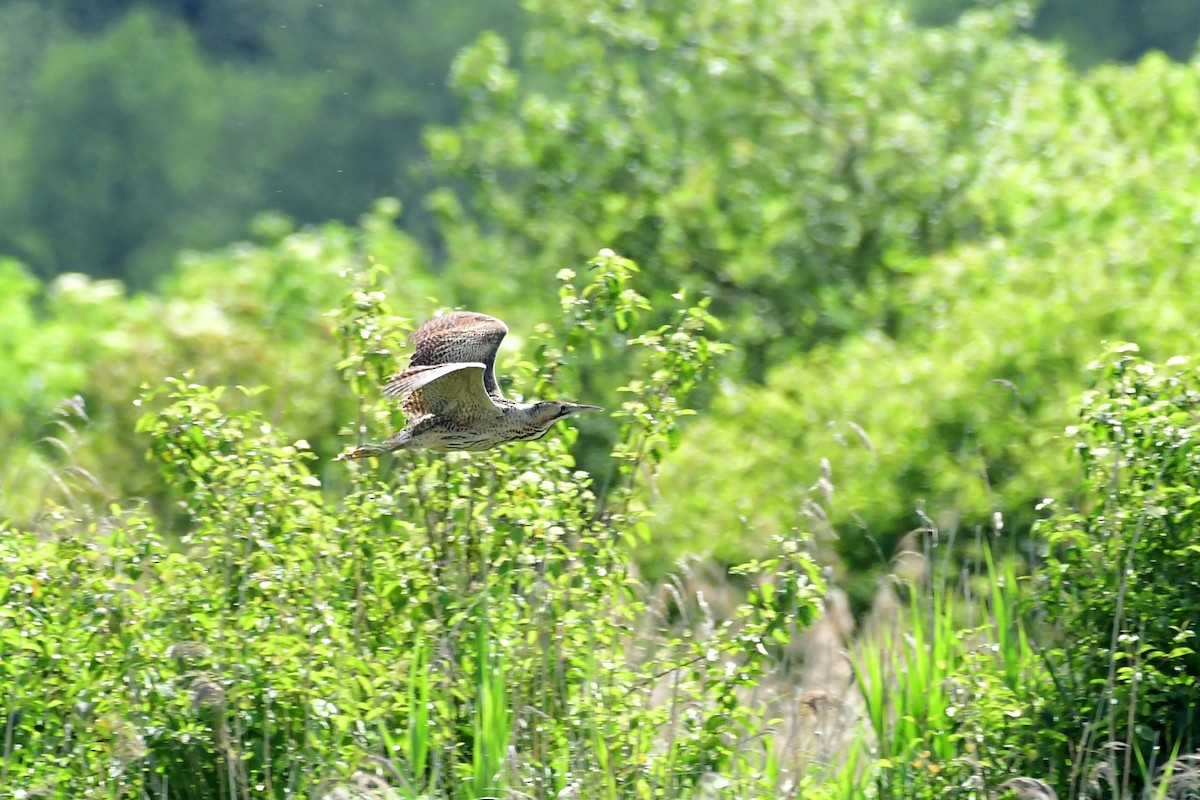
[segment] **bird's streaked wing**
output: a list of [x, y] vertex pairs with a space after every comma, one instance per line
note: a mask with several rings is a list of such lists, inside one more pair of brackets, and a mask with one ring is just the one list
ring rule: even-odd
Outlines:
[[485, 365], [477, 361], [409, 367], [385, 386], [383, 393], [387, 396], [400, 398], [405, 415], [412, 418], [430, 414], [438, 416], [489, 416], [497, 414], [498, 410], [492, 398], [484, 389], [483, 378], [486, 373]]
[[502, 397], [495, 375], [495, 362], [497, 351], [508, 330], [507, 326], [499, 319], [476, 312], [459, 311], [432, 318], [416, 329], [410, 337], [414, 352], [408, 368], [455, 363], [479, 363], [484, 369], [482, 384], [487, 393], [498, 400]]

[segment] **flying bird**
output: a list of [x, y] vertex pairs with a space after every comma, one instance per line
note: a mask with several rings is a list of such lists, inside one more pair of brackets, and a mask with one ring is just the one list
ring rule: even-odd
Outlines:
[[495, 374], [495, 356], [509, 328], [500, 320], [477, 312], [460, 311], [429, 319], [412, 333], [410, 341], [414, 349], [410, 364], [384, 386], [383, 395], [400, 399], [407, 426], [380, 444], [365, 444], [339, 456], [338, 460], [373, 456], [406, 448], [425, 448], [437, 451], [457, 450], [482, 451], [510, 442], [542, 438], [557, 421], [583, 412], [604, 410], [596, 406], [554, 401], [519, 403], [503, 398]]

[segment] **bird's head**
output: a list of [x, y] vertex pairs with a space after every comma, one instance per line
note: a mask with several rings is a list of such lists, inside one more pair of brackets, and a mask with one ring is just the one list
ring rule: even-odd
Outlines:
[[542, 401], [534, 404], [531, 414], [536, 424], [547, 427], [561, 419], [585, 412], [594, 411], [603, 411], [601, 407], [566, 402], [552, 401]]

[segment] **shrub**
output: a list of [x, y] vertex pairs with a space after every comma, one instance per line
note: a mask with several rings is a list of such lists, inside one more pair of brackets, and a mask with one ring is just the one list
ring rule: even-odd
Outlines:
[[[427, 296], [448, 294], [424, 271], [421, 254], [413, 241], [393, 226], [399, 204], [384, 198], [354, 227], [333, 223], [314, 229], [296, 230], [284, 219], [266, 215], [256, 222], [258, 240], [211, 252], [182, 254], [178, 270], [155, 294], [131, 294], [122, 283], [66, 273], [42, 288], [15, 262], [0, 262], [0, 340], [9, 356], [0, 366], [0, 435], [7, 444], [0, 461], [4, 468], [0, 512], [21, 519], [36, 514], [44, 479], [69, 466], [94, 476], [90, 492], [102, 499], [141, 497], [158, 505], [164, 489], [152, 472], [142, 469], [144, 443], [128, 434], [142, 412], [132, 404], [141, 386], [160, 382], [162, 375], [192, 372], [194, 381], [206, 385], [266, 385], [269, 390], [254, 396], [227, 396], [238, 408], [259, 410], [269, 419], [311, 443], [315, 453], [326, 457], [336, 452], [338, 421], [354, 409], [334, 367], [341, 349], [325, 311], [340, 302], [345, 274], [364, 264], [364, 250], [391, 270], [389, 281], [406, 291], [406, 316], [419, 316], [433, 309]], [[62, 437], [64, 421], [79, 434], [68, 451], [49, 442]], [[73, 397], [70, 416], [55, 413]]]
[[1144, 776], [1173, 752], [1193, 752], [1200, 746], [1200, 656], [1197, 652], [1195, 624], [1200, 617], [1200, 539], [1197, 535], [1200, 505], [1200, 371], [1192, 360], [1175, 357], [1159, 365], [1139, 358], [1136, 345], [1118, 345], [1092, 366], [1097, 386], [1085, 396], [1079, 422], [1067, 429], [1085, 469], [1084, 501], [1078, 510], [1060, 508], [1038, 528], [1050, 550], [1039, 584], [1039, 600], [1058, 643], [1051, 655], [1062, 694], [1056, 728], [1079, 732], [1074, 755], [1077, 780], [1087, 773], [1089, 759], [1112, 760], [1119, 787], [1138, 787]]
[[[755, 744], [756, 721], [741, 697], [763, 671], [768, 647], [813, 614], [818, 586], [814, 565], [796, 543], [775, 561], [746, 568], [762, 582], [731, 620], [714, 620], [710, 632], [675, 629], [656, 613], [631, 567], [629, 547], [644, 529], [645, 492], [639, 481], [673, 445], [686, 398], [721, 348], [704, 335], [709, 319], [701, 306], [681, 302], [660, 329], [639, 328], [644, 299], [631, 288], [632, 264], [607, 253], [591, 263], [594, 279], [578, 289], [567, 271], [562, 296], [569, 331], [536, 330], [527, 350], [535, 355], [507, 370], [549, 391], [572, 377], [562, 362], [579, 344], [610, 339], [629, 349], [640, 372], [627, 386], [615, 478], [603, 502], [569, 454], [570, 430], [530, 445], [481, 454], [405, 453], [383, 465], [350, 464], [344, 495], [322, 486], [309, 444], [291, 439], [253, 410], [231, 410], [225, 392], [178, 378], [144, 396], [141, 429], [189, 524], [181, 541], [170, 541], [142, 505], [101, 511], [46, 505], [36, 530], [10, 529], [0, 539], [0, 644], [0, 690], [8, 722], [3, 765], [9, 785], [63, 796], [280, 797], [321, 795], [343, 780], [378, 772], [400, 796], [482, 798], [513, 791], [529, 797], [680, 797], [714, 774], [747, 790], [762, 786], [766, 752]], [[352, 287], [333, 319], [346, 352], [339, 366], [359, 395], [360, 416], [347, 430], [394, 424], [372, 387], [393, 365], [400, 330], [374, 268]]]
[[457, 59], [450, 82], [465, 104], [463, 118], [452, 128], [433, 128], [425, 136], [437, 166], [470, 189], [465, 213], [444, 191], [433, 199], [443, 217], [455, 271], [489, 276], [475, 291], [521, 295], [532, 277], [548, 283], [554, 265], [582, 257], [599, 238], [642, 263], [654, 292], [670, 293], [679, 283], [711, 292], [742, 351], [732, 367], [759, 381], [770, 362], [889, 314], [862, 297], [905, 277], [904, 258], [977, 236], [980, 212], [971, 193], [988, 160], [1007, 156], [1006, 142], [987, 133], [1007, 119], [1009, 95], [1030, 70], [1053, 70], [1055, 63], [1040, 46], [1011, 34], [1019, 18], [1010, 12], [974, 15], [951, 30], [928, 31], [911, 24], [898, 9], [860, 0], [801, 4], [698, 2], [631, 5], [608, 0], [575, 4], [531, 2], [529, 30], [514, 54], [500, 38], [486, 33]]

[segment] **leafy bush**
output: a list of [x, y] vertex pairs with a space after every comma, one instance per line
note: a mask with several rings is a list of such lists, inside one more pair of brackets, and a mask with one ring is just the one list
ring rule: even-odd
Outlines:
[[[390, 280], [407, 291], [406, 314], [415, 317], [433, 310], [428, 296], [452, 294], [435, 289], [416, 244], [393, 226], [398, 207], [394, 200], [383, 200], [353, 228], [335, 223], [299, 232], [282, 218], [262, 217], [257, 224], [260, 242], [181, 256], [179, 268], [158, 293], [129, 295], [122, 283], [67, 273], [43, 288], [15, 263], [0, 263], [0, 340], [10, 355], [0, 366], [0, 435], [5, 442], [0, 508], [7, 514], [22, 518], [36, 514], [45, 480], [65, 466], [91, 476], [86, 493], [102, 500], [139, 496], [159, 505], [163, 490], [153, 473], [142, 469], [144, 444], [128, 435], [141, 412], [132, 405], [141, 385], [159, 383], [162, 375], [190, 371], [198, 383], [270, 387], [263, 395], [232, 398], [240, 408], [260, 410], [267, 418], [312, 443], [315, 452], [328, 457], [338, 450], [337, 423], [353, 408], [333, 367], [342, 350], [325, 310], [339, 303], [344, 287], [343, 274], [364, 264], [364, 250], [392, 270]], [[66, 436], [63, 423], [75, 430], [68, 449], [51, 443]], [[55, 411], [75, 396], [66, 416]]]
[[[767, 646], [812, 616], [819, 587], [813, 564], [795, 541], [776, 561], [747, 568], [763, 582], [730, 620], [713, 620], [709, 632], [672, 628], [635, 577], [628, 548], [644, 529], [641, 479], [676, 441], [676, 420], [720, 348], [704, 336], [709, 318], [701, 307], [680, 302], [664, 327], [646, 330], [640, 322], [645, 301], [631, 286], [632, 264], [609, 253], [592, 261], [590, 283], [577, 288], [569, 271], [561, 293], [568, 330], [535, 330], [527, 360], [507, 370], [544, 391], [572, 380], [562, 363], [579, 345], [598, 340], [623, 343], [640, 367], [621, 410], [622, 438], [614, 453], [619, 472], [603, 504], [568, 452], [571, 431], [499, 453], [435, 455], [407, 452], [385, 466], [351, 464], [343, 495], [322, 487], [309, 443], [291, 439], [254, 411], [237, 411], [223, 391], [176, 378], [143, 397], [140, 429], [188, 519], [187, 534], [175, 544], [142, 505], [99, 511], [48, 503], [34, 529], [9, 528], [0, 539], [0, 644], [0, 690], [8, 723], [3, 762], [6, 782], [24, 791], [78, 797], [144, 794], [170, 797], [327, 796], [341, 780], [385, 782], [399, 796], [482, 798], [515, 791], [529, 797], [684, 797], [712, 774], [751, 791], [766, 781], [754, 714], [740, 699], [765, 668]], [[372, 388], [392, 366], [400, 330], [375, 268], [360, 275], [333, 318], [345, 352], [339, 368], [358, 393], [359, 417], [348, 430], [395, 424]]]
[[[878, 303], [883, 321], [774, 364], [761, 387], [726, 386], [685, 446], [687, 468], [664, 474], [672, 505], [659, 530], [687, 550], [703, 543], [723, 558], [738, 561], [755, 541], [796, 524], [797, 509], [827, 460], [836, 492], [831, 508], [837, 551], [852, 576], [877, 567], [926, 513], [945, 529], [987, 527], [993, 513], [1001, 513], [1010, 532], [1027, 532], [1038, 501], [1047, 496], [1066, 498], [1075, 483], [1058, 438], [1087, 382], [1086, 367], [1101, 340], [1144, 340], [1157, 358], [1196, 350], [1200, 291], [1196, 238], [1189, 232], [1198, 190], [1194, 130], [1200, 123], [1196, 68], [1151, 57], [1135, 68], [1099, 70], [1083, 80], [1052, 61], [1030, 64], [1028, 76], [1012, 87], [1007, 118], [982, 145], [987, 153], [971, 190], [985, 236], [900, 265], [905, 276], [877, 294], [859, 294], [863, 309]], [[744, 480], [724, 481], [724, 466], [732, 464]]]
[[1080, 732], [1075, 758], [1076, 775], [1087, 775], [1090, 760], [1113, 761], [1115, 786], [1139, 788], [1144, 774], [1176, 752], [1192, 752], [1200, 748], [1200, 664], [1194, 627], [1200, 615], [1197, 514], [1200, 504], [1200, 453], [1195, 445], [1200, 434], [1200, 370], [1191, 359], [1174, 358], [1161, 365], [1143, 360], [1134, 345], [1119, 345], [1093, 365], [1097, 387], [1086, 395], [1079, 421], [1068, 430], [1085, 470], [1084, 501], [1077, 511], [1063, 507], [1038, 527], [1050, 549], [1039, 587], [1039, 601], [1059, 643], [1052, 655], [1062, 693], [1056, 728]]
[[583, 3], [530, 2], [530, 29], [515, 54], [497, 36], [485, 35], [458, 58], [451, 78], [464, 103], [464, 119], [453, 128], [433, 129], [426, 137], [437, 165], [469, 188], [466, 214], [445, 192], [432, 201], [445, 217], [454, 269], [490, 275], [481, 291], [519, 293], [527, 288], [529, 271], [545, 286], [555, 265], [582, 257], [600, 239], [642, 263], [656, 292], [671, 292], [681, 281], [715, 296], [716, 310], [742, 348], [740, 372], [760, 380], [770, 362], [887, 315], [858, 296], [905, 275], [904, 260], [977, 235], [980, 211], [971, 198], [974, 185], [991, 159], [1006, 160], [1009, 150], [988, 132], [1007, 123], [1010, 95], [1029, 70], [1056, 65], [1040, 47], [1010, 34], [1017, 18], [1010, 14], [974, 15], [950, 31], [923, 31], [888, 6], [865, 1], [802, 4], [698, 2], [635, 5], [601, 0]]
[[1106, 68], [1081, 76], [1052, 50], [1012, 34], [1026, 20], [1011, 9], [964, 15], [949, 29], [921, 29], [880, 4], [854, 1], [802, 7], [716, 3], [628, 7], [620, 3], [533, 4], [530, 30], [515, 55], [496, 37], [483, 37], [458, 60], [453, 78], [467, 109], [459, 126], [429, 132], [430, 150], [444, 171], [470, 187], [465, 209], [444, 193], [436, 198], [465, 297], [520, 297], [599, 236], [634, 256], [664, 293], [681, 281], [710, 292], [736, 349], [683, 457], [665, 472], [672, 506], [656, 529], [661, 565], [680, 552], [708, 551], [732, 564], [796, 523], [798, 509], [827, 461], [837, 490], [832, 521], [848, 574], [872, 572], [919, 520], [918, 505], [944, 528], [983, 526], [998, 511], [1013, 531], [1027, 532], [1037, 500], [1067, 490], [1065, 458], [1052, 440], [1063, 429], [1098, 340], [1140, 339], [1178, 350], [1194, 346], [1195, 276], [1194, 204], [1197, 112], [1195, 66], [1152, 57], [1132, 68]]

